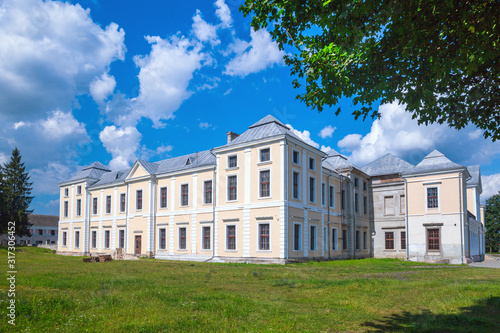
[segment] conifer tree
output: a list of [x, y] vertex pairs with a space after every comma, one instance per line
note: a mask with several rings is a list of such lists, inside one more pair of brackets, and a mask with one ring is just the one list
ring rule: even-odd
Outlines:
[[30, 236], [29, 228], [31, 227], [28, 217], [33, 211], [28, 209], [33, 197], [29, 195], [31, 194], [32, 184], [29, 180], [28, 172], [25, 171], [25, 166], [21, 159], [21, 153], [16, 147], [12, 152], [11, 158], [0, 170], [0, 211], [1, 233], [6, 233], [9, 221], [15, 222], [17, 237], [25, 236]]
[[496, 252], [500, 250], [500, 191], [496, 194], [486, 200], [485, 215], [485, 226], [487, 230], [486, 237], [486, 247], [489, 248], [490, 252]]

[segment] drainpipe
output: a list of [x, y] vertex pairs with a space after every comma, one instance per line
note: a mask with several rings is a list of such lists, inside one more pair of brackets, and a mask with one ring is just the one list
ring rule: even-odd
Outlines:
[[213, 147], [211, 150], [210, 148], [210, 153], [214, 156], [215, 160], [213, 171], [212, 190], [212, 212], [213, 216], [212, 221], [212, 257], [205, 261], [210, 261], [211, 259], [212, 261], [215, 256], [215, 219], [216, 197], [216, 169], [217, 161], [216, 156], [213, 152]]
[[[288, 155], [289, 157], [288, 141], [285, 135], [285, 152], [286, 174], [284, 178], [285, 182], [284, 187], [285, 185], [285, 194], [284, 199], [286, 204], [285, 205], [285, 219], [284, 224], [285, 222], [287, 226], [288, 227], [284, 229], [288, 232], [285, 236], [287, 240], [288, 238], [289, 232], [288, 228], [289, 224], [289, 207], [288, 203], [289, 197], [289, 160]], [[290, 242], [286, 241], [287, 247], [285, 250], [285, 262], [287, 262], [289, 257], [289, 243]]]
[[155, 257], [156, 243], [157, 240], [156, 235], [156, 228], [157, 224], [156, 221], [157, 201], [157, 196], [158, 180], [157, 180], [155, 175], [154, 174], [152, 175], [153, 181], [153, 187], [154, 185], [153, 194], [154, 199], [153, 208], [153, 249], [152, 254], [153, 258]]
[[459, 193], [460, 213], [460, 226], [461, 246], [461, 262], [463, 265], [464, 261], [464, 249], [463, 226], [463, 219], [462, 214], [463, 216], [462, 205], [462, 183], [463, 171], [459, 173], [459, 184], [460, 188]]
[[91, 238], [90, 219], [90, 215], [92, 202], [91, 204], [90, 199], [90, 192], [88, 189], [88, 183], [87, 183], [85, 188], [86, 192], [86, 205], [88, 209], [86, 209], [86, 218], [88, 227], [87, 234], [87, 244], [85, 249], [85, 241], [84, 244], [84, 256], [85, 254], [85, 250], [87, 250], [89, 256], [90, 254], [90, 246]]
[[[408, 205], [408, 186], [407, 179], [403, 178], [405, 186], [405, 223], [406, 231], [405, 229], [406, 247], [406, 260], [409, 260], [409, 234], [410, 234], [408, 229], [409, 227]], [[401, 174], [400, 177], [402, 177]]]

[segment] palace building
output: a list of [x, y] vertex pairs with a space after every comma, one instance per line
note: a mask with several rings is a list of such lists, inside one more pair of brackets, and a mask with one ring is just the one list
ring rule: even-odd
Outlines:
[[173, 260], [228, 262], [283, 263], [295, 260], [314, 259], [344, 259], [373, 257], [396, 257], [419, 261], [459, 263], [481, 259], [484, 254], [484, 225], [479, 206], [481, 183], [479, 167], [464, 167], [450, 161], [436, 150], [415, 166], [389, 154], [361, 168], [351, 164], [344, 156], [332, 150], [328, 155], [303, 141], [280, 121], [269, 115], [250, 126], [242, 135], [228, 131], [226, 144], [209, 150], [155, 162], [137, 160], [130, 169], [112, 170], [98, 162], [91, 164], [70, 179], [60, 183], [60, 208], [58, 253], [80, 255], [111, 252], [120, 247], [127, 254]]

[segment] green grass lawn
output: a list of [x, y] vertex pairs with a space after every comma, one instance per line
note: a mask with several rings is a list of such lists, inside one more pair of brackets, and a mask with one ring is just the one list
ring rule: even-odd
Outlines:
[[[475, 268], [464, 266], [432, 265], [386, 259], [374, 259], [294, 264], [284, 266], [270, 265], [192, 263], [155, 260], [115, 261], [104, 263], [83, 263], [81, 257], [58, 256], [47, 250], [25, 247], [16, 252], [17, 278], [17, 316], [15, 329], [6, 322], [8, 280], [2, 279], [0, 331], [43, 332], [116, 332], [243, 331], [247, 332], [268, 331], [365, 331], [444, 332], [500, 332], [500, 269]], [[7, 275], [7, 251], [0, 248], [0, 269]]]

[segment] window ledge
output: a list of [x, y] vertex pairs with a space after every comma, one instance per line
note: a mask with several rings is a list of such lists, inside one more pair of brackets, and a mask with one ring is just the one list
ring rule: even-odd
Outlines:
[[259, 197], [258, 200], [263, 200], [272, 199], [272, 196], [269, 196], [265, 197]]
[[259, 166], [263, 165], [272, 164], [272, 160], [268, 160], [270, 161], [258, 162], [257, 165]]
[[232, 171], [237, 170], [240, 168], [238, 167], [233, 167], [229, 168], [224, 169], [227, 171]]

